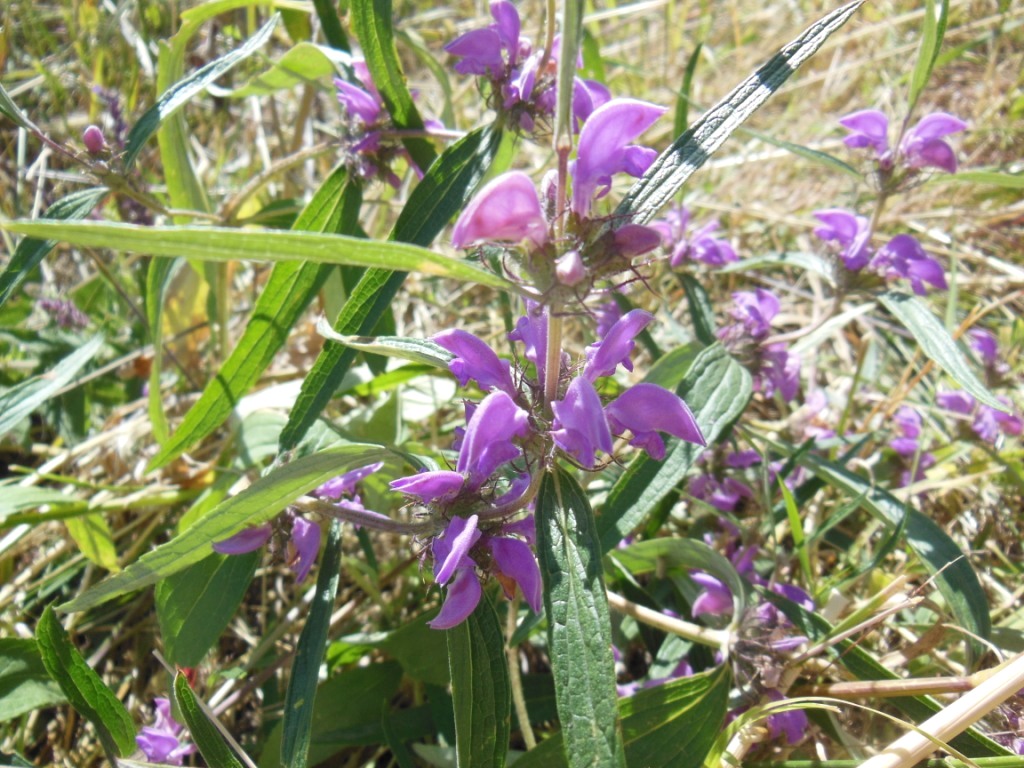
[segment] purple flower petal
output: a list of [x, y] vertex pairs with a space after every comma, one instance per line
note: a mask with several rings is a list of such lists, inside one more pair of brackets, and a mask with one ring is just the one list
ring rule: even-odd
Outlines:
[[633, 370], [629, 357], [635, 345], [634, 339], [653, 319], [653, 315], [643, 310], [635, 309], [627, 313], [614, 324], [603, 339], [587, 348], [587, 359], [582, 376], [592, 382], [599, 377], [612, 375], [620, 363], [628, 370]]
[[106, 143], [102, 132], [100, 128], [94, 125], [88, 125], [84, 131], [82, 137], [83, 142], [88, 152], [95, 154], [101, 153], [106, 147]]
[[378, 120], [382, 107], [381, 103], [374, 95], [359, 87], [336, 77], [334, 83], [337, 89], [337, 98], [349, 116], [359, 118], [365, 125], [372, 125]]
[[814, 216], [825, 225], [812, 230], [821, 240], [837, 242], [842, 248], [842, 258], [847, 269], [857, 271], [864, 268], [871, 259], [870, 242], [870, 226], [866, 217], [858, 216], [844, 209], [826, 209], [813, 212]]
[[686, 404], [674, 393], [654, 384], [640, 383], [626, 391], [604, 409], [614, 435], [629, 430], [633, 435], [630, 443], [647, 451], [652, 458], [659, 460], [664, 457], [664, 443], [656, 432], [660, 431], [705, 447], [706, 442], [696, 421]]
[[323, 498], [337, 500], [343, 496], [354, 493], [356, 485], [366, 477], [378, 471], [384, 466], [383, 462], [378, 462], [351, 471], [330, 480], [318, 487], [313, 493], [317, 496]]
[[472, 491], [477, 490], [499, 466], [520, 456], [523, 451], [511, 442], [513, 437], [524, 437], [530, 429], [528, 413], [517, 406], [506, 392], [497, 391], [491, 393], [480, 403], [467, 427], [456, 469], [467, 477], [467, 486]]
[[548, 226], [543, 214], [533, 182], [525, 173], [514, 171], [500, 175], [487, 184], [472, 200], [458, 219], [453, 230], [452, 243], [457, 248], [467, 248], [477, 243], [500, 241], [518, 243], [527, 238], [538, 247], [547, 241]]
[[646, 253], [659, 247], [662, 242], [662, 234], [654, 227], [635, 224], [626, 224], [616, 229], [613, 234], [616, 252], [623, 257], [632, 257]]
[[318, 555], [321, 538], [321, 527], [301, 517], [294, 517], [289, 545], [289, 564], [295, 574], [297, 581], [303, 581], [309, 573]]
[[272, 534], [272, 527], [269, 522], [264, 524], [247, 528], [224, 540], [212, 544], [213, 550], [221, 554], [237, 555], [252, 552], [266, 544]]
[[465, 483], [465, 477], [458, 472], [448, 470], [425, 471], [408, 477], [395, 480], [390, 483], [390, 489], [416, 497], [425, 503], [436, 503], [450, 500], [459, 494]]
[[467, 32], [444, 46], [446, 52], [461, 59], [454, 66], [455, 71], [461, 74], [500, 77], [505, 73], [505, 64], [502, 54], [502, 37], [496, 29], [484, 28]]
[[477, 575], [474, 568], [459, 569], [452, 583], [448, 586], [445, 600], [439, 613], [428, 625], [433, 629], [441, 630], [451, 628], [459, 624], [471, 615], [477, 606], [482, 595], [482, 589]]
[[610, 454], [613, 448], [611, 435], [600, 400], [591, 382], [582, 376], [574, 379], [567, 389], [564, 399], [551, 404], [555, 419], [551, 435], [555, 443], [584, 467], [592, 468], [596, 465], [596, 450]]
[[527, 315], [519, 318], [515, 329], [507, 335], [510, 340], [523, 343], [525, 347], [525, 357], [536, 366], [539, 380], [544, 382], [547, 341], [547, 313], [542, 305], [527, 300]]
[[507, 393], [513, 397], [517, 394], [511, 377], [509, 361], [499, 358], [495, 351], [483, 340], [471, 333], [460, 329], [451, 329], [437, 334], [433, 337], [433, 341], [456, 356], [449, 363], [449, 369], [459, 382], [460, 386], [466, 386], [470, 380], [476, 380], [483, 391], [497, 389]]
[[694, 617], [701, 615], [724, 615], [732, 613], [734, 606], [731, 592], [721, 581], [709, 574], [698, 572], [692, 572], [690, 577], [704, 590], [694, 601], [691, 608], [691, 612]]
[[926, 292], [923, 283], [926, 282], [939, 289], [947, 289], [947, 284], [941, 267], [935, 260], [930, 258], [916, 239], [912, 235], [902, 234], [894, 237], [883, 247], [873, 261], [872, 266], [882, 270], [887, 278], [902, 277], [909, 279], [915, 293], [922, 296]]
[[490, 12], [496, 23], [493, 27], [500, 39], [502, 47], [509, 52], [509, 66], [514, 66], [519, 52], [521, 25], [519, 13], [513, 4], [505, 0], [496, 0], [490, 4]]
[[[804, 738], [809, 725], [808, 719], [804, 711], [799, 709], [794, 709], [769, 715], [767, 719], [767, 725], [772, 738], [778, 738], [784, 735], [787, 744], [792, 745], [796, 744]], [[779, 692], [773, 691], [773, 699], [780, 700], [784, 698]]]
[[614, 99], [595, 110], [580, 132], [577, 156], [573, 171], [572, 210], [581, 217], [589, 216], [591, 200], [610, 185], [612, 175], [624, 171], [639, 177], [645, 171], [656, 156], [649, 150], [628, 144], [649, 128], [667, 110], [646, 102], [630, 99]]
[[998, 351], [998, 346], [996, 338], [991, 332], [985, 329], [977, 327], [973, 327], [967, 331], [969, 338], [970, 347], [979, 354], [985, 364], [991, 366], [996, 364], [999, 360]]
[[958, 390], [954, 391], [937, 393], [936, 402], [940, 407], [953, 412], [967, 415], [973, 412], [976, 405], [975, 399], [969, 394], [963, 391]]
[[[535, 614], [541, 611], [542, 598], [541, 576], [538, 565], [532, 550], [527, 544], [519, 540], [501, 537], [490, 539], [489, 544], [495, 564], [500, 572], [515, 582], [519, 587], [527, 603]], [[512, 595], [505, 594], [511, 599]]]
[[503, 534], [508, 535], [521, 535], [532, 548], [536, 543], [536, 522], [533, 513], [513, 522], [504, 524], [501, 529]]
[[839, 123], [851, 132], [844, 140], [845, 145], [854, 148], [873, 147], [879, 156], [883, 155], [888, 149], [888, 134], [889, 120], [885, 114], [877, 110], [862, 110], [840, 118]]
[[942, 112], [937, 112], [924, 116], [908, 133], [912, 140], [922, 140], [927, 141], [943, 137], [953, 133], [961, 132], [967, 129], [967, 123], [952, 115]]
[[965, 130], [967, 126], [963, 121], [947, 113], [937, 112], [926, 116], [920, 120], [914, 128], [907, 132], [901, 144], [901, 149], [907, 166], [911, 168], [936, 167], [951, 173], [957, 170], [957, 161], [955, 153], [950, 145], [941, 137]]
[[779, 393], [785, 402], [790, 402], [796, 397], [799, 387], [799, 378], [801, 361], [799, 356], [786, 350], [784, 344], [770, 344], [762, 349], [762, 366], [759, 378], [760, 387], [766, 397], [772, 397], [775, 392]]
[[468, 517], [454, 516], [442, 534], [434, 539], [432, 546], [432, 552], [434, 559], [434, 574], [436, 583], [444, 586], [460, 568], [472, 568], [474, 564], [468, 553], [479, 540], [482, 534], [478, 529], [478, 515]]

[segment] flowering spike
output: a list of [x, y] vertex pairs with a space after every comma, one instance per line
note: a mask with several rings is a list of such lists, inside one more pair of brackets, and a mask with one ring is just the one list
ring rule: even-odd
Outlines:
[[499, 241], [517, 243], [527, 239], [537, 246], [543, 245], [547, 240], [548, 225], [543, 215], [533, 182], [524, 172], [513, 171], [498, 176], [486, 185], [472, 200], [458, 219], [453, 230], [452, 243], [457, 248], [467, 248], [479, 243]]

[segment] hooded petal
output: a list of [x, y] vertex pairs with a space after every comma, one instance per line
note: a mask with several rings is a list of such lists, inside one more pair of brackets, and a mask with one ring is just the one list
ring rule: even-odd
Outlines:
[[596, 450], [611, 454], [613, 446], [609, 427], [600, 400], [590, 380], [580, 375], [571, 382], [563, 400], [552, 403], [555, 419], [551, 436], [559, 447], [572, 456], [583, 466], [591, 468], [596, 464]]
[[461, 59], [454, 66], [455, 71], [461, 74], [500, 77], [504, 74], [505, 64], [502, 54], [502, 41], [500, 33], [496, 29], [486, 28], [473, 30], [462, 35], [444, 46], [448, 53]]
[[437, 334], [433, 337], [433, 341], [456, 356], [449, 363], [449, 369], [459, 382], [460, 386], [466, 386], [470, 380], [476, 380], [482, 390], [499, 389], [514, 397], [516, 392], [511, 376], [509, 362], [501, 359], [489, 345], [477, 336], [461, 329], [451, 329]]
[[851, 133], [844, 139], [844, 143], [851, 148], [873, 147], [878, 155], [884, 154], [888, 149], [888, 134], [889, 120], [885, 114], [877, 110], [862, 110], [843, 117], [839, 121], [840, 125], [848, 129]]
[[953, 133], [964, 131], [968, 127], [965, 122], [954, 116], [944, 112], [935, 112], [923, 117], [908, 134], [910, 141], [920, 140], [925, 141], [940, 138]]
[[497, 177], [487, 184], [472, 200], [458, 219], [453, 230], [452, 243], [457, 248], [468, 248], [478, 243], [500, 241], [518, 243], [527, 238], [539, 247], [546, 242], [548, 229], [533, 182], [525, 173], [514, 171]]
[[454, 516], [443, 533], [434, 539], [432, 546], [432, 552], [434, 559], [434, 576], [437, 583], [443, 585], [449, 581], [459, 568], [472, 568], [474, 564], [468, 553], [479, 540], [482, 534], [478, 529], [478, 515], [468, 517]]
[[955, 173], [958, 166], [956, 154], [948, 143], [939, 139], [913, 144], [906, 153], [906, 163], [911, 168], [935, 167], [944, 170], [949, 173]]
[[731, 613], [734, 608], [732, 594], [725, 584], [709, 574], [701, 572], [692, 572], [690, 577], [704, 590], [694, 601], [691, 608], [691, 612], [694, 617], [704, 614], [711, 615], [725, 615]]
[[408, 477], [395, 480], [390, 483], [390, 489], [416, 497], [425, 503], [433, 503], [447, 501], [458, 495], [465, 483], [465, 477], [458, 472], [448, 470], [425, 471]]
[[654, 227], [635, 224], [626, 224], [617, 228], [613, 234], [615, 247], [618, 254], [628, 258], [646, 253], [659, 247], [663, 241], [662, 234]]
[[447, 593], [440, 612], [428, 625], [433, 629], [441, 630], [451, 628], [459, 624], [471, 615], [477, 606], [482, 595], [482, 589], [477, 575], [474, 568], [464, 568], [458, 570], [454, 579], [447, 589]]
[[672, 392], [654, 384], [640, 383], [626, 391], [604, 409], [614, 435], [628, 430], [633, 433], [631, 444], [644, 448], [656, 460], [664, 457], [664, 445], [657, 433], [661, 431], [695, 444], [706, 446], [706, 442], [694, 417], [682, 399]]
[[337, 77], [334, 82], [337, 89], [337, 96], [339, 102], [350, 116], [359, 118], [365, 125], [370, 125], [377, 121], [382, 108], [380, 101], [372, 94], [362, 88], [347, 82]]
[[635, 309], [627, 313], [614, 324], [603, 339], [587, 348], [587, 360], [582, 376], [592, 382], [598, 377], [611, 376], [620, 363], [631, 372], [632, 366], [629, 357], [635, 345], [634, 339], [653, 319], [653, 315], [643, 310]]
[[330, 480], [318, 487], [314, 492], [319, 497], [336, 500], [340, 499], [344, 495], [352, 495], [355, 491], [355, 486], [369, 475], [378, 471], [384, 466], [383, 462], [378, 462], [351, 471]]
[[495, 21], [494, 29], [500, 38], [501, 44], [509, 53], [509, 62], [513, 67], [519, 51], [521, 26], [520, 17], [518, 12], [514, 5], [506, 0], [496, 0], [490, 4], [490, 12]]
[[499, 466], [520, 456], [523, 451], [512, 442], [513, 437], [524, 437], [529, 430], [529, 417], [526, 411], [516, 405], [506, 392], [497, 391], [491, 393], [480, 403], [468, 425], [458, 459], [457, 471], [466, 475], [469, 490], [476, 490], [488, 479]]
[[987, 365], [994, 365], [999, 361], [998, 348], [998, 344], [995, 336], [989, 331], [985, 329], [977, 327], [973, 327], [967, 331], [969, 338], [969, 344], [972, 349], [979, 354], [983, 361]]
[[224, 540], [212, 544], [213, 550], [221, 554], [239, 555], [254, 551], [266, 544], [272, 534], [272, 527], [269, 522], [264, 524], [247, 528]]
[[321, 538], [321, 527], [301, 517], [294, 517], [289, 545], [289, 565], [292, 569], [298, 581], [304, 581], [318, 555]]
[[843, 209], [827, 209], [814, 212], [814, 216], [825, 225], [814, 229], [814, 234], [822, 240], [837, 242], [842, 248], [842, 257], [847, 268], [854, 271], [862, 269], [867, 265], [871, 256], [870, 247], [870, 226], [866, 217], [858, 216]]
[[589, 215], [591, 202], [602, 187], [609, 187], [612, 174], [627, 171], [635, 175], [641, 175], [655, 158], [651, 151], [632, 147], [628, 144], [649, 128], [667, 110], [649, 103], [632, 99], [613, 99], [594, 111], [580, 132], [577, 156], [573, 171], [572, 210], [583, 218]]
[[[516, 539], [501, 537], [495, 537], [488, 541], [495, 564], [500, 572], [515, 582], [519, 587], [525, 599], [535, 614], [541, 611], [542, 596], [541, 577], [538, 565], [533, 552], [527, 544]], [[511, 599], [512, 595], [506, 595]]]

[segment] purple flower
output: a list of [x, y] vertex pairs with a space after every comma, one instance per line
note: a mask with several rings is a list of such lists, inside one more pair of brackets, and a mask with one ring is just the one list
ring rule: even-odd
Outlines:
[[447, 470], [426, 471], [407, 477], [394, 480], [389, 484], [392, 490], [416, 497], [425, 503], [442, 503], [455, 498], [462, 489], [465, 483], [465, 478], [458, 472]]
[[877, 110], [862, 110], [840, 118], [839, 123], [851, 132], [842, 140], [849, 148], [863, 148], [870, 147], [875, 149], [876, 155], [880, 158], [884, 157], [889, 150], [888, 130], [889, 124], [888, 116]]
[[88, 152], [95, 155], [101, 153], [106, 147], [106, 143], [101, 129], [95, 125], [88, 125], [84, 131], [82, 137], [83, 142]]
[[62, 329], [75, 329], [88, 327], [89, 317], [79, 309], [72, 299], [66, 299], [42, 297], [37, 302], [37, 306], [49, 315], [54, 322]]
[[610, 300], [596, 307], [593, 312], [596, 318], [596, 333], [599, 339], [603, 339], [610, 331], [622, 316], [622, 311], [614, 300]]
[[[768, 728], [772, 738], [776, 739], [784, 735], [788, 745], [795, 745], [804, 738], [809, 725], [808, 719], [804, 711], [799, 709], [793, 709], [769, 715], [767, 719]], [[785, 697], [775, 689], [767, 692], [768, 697], [776, 701], [782, 701]]]
[[542, 583], [538, 563], [529, 545], [519, 540], [505, 537], [493, 537], [488, 542], [498, 573], [497, 574], [507, 597], [513, 598], [513, 585], [518, 585], [527, 603], [535, 614], [540, 612], [542, 601]]
[[149, 762], [181, 766], [184, 757], [197, 751], [195, 745], [181, 740], [180, 735], [184, 727], [175, 721], [172, 715], [169, 699], [158, 697], [154, 699], [155, 709], [155, 723], [151, 726], [142, 727], [140, 734], [136, 736], [136, 742]]
[[528, 413], [517, 406], [506, 392], [497, 391], [490, 394], [480, 403], [467, 427], [456, 470], [467, 478], [467, 486], [470, 491], [475, 491], [490, 477], [499, 466], [520, 456], [522, 451], [511, 440], [515, 437], [524, 437], [530, 429]]
[[707, 573], [699, 572], [692, 572], [691, 577], [695, 583], [703, 589], [702, 593], [694, 600], [690, 611], [694, 617], [701, 615], [726, 615], [732, 613], [734, 606], [731, 592], [723, 582]]
[[690, 212], [682, 205], [669, 209], [663, 220], [654, 224], [662, 235], [663, 245], [671, 251], [669, 262], [671, 267], [678, 268], [686, 260], [700, 261], [710, 266], [720, 266], [738, 259], [737, 254], [729, 242], [712, 234], [719, 228], [719, 222], [714, 219], [691, 233], [686, 233], [690, 222]]
[[976, 400], [969, 394], [961, 390], [937, 393], [936, 401], [939, 406], [947, 410], [957, 413], [967, 415], [971, 414], [977, 405]]
[[732, 478], [726, 478], [720, 482], [714, 476], [705, 474], [696, 477], [690, 481], [688, 488], [691, 495], [708, 503], [720, 511], [729, 512], [734, 512], [743, 498], [753, 498], [753, 493], [747, 485]]
[[[733, 318], [738, 321], [747, 335], [757, 340], [763, 339], [769, 335], [771, 321], [778, 314], [780, 307], [779, 299], [770, 292], [760, 288], [755, 291], [741, 291], [732, 294], [735, 306], [729, 311]], [[727, 329], [724, 328], [719, 333], [720, 338]]]
[[592, 200], [603, 196], [610, 187], [612, 175], [623, 171], [635, 177], [641, 176], [656, 158], [656, 152], [645, 147], [629, 144], [652, 125], [667, 110], [649, 103], [632, 99], [613, 99], [595, 110], [580, 131], [577, 155], [573, 170], [572, 210], [582, 218], [588, 217]]
[[212, 547], [215, 552], [232, 555], [245, 554], [256, 550], [265, 545], [272, 535], [273, 529], [271, 523], [265, 523], [261, 525], [249, 527], [222, 541], [213, 543]]
[[996, 338], [991, 332], [985, 329], [977, 327], [972, 327], [967, 332], [970, 348], [977, 352], [986, 366], [994, 366], [999, 362], [998, 353], [998, 346]]
[[569, 286], [574, 286], [582, 282], [587, 277], [587, 272], [579, 251], [575, 249], [571, 249], [555, 260], [556, 270], [556, 277], [559, 283]]
[[619, 435], [628, 430], [633, 434], [630, 444], [644, 449], [655, 461], [664, 458], [665, 448], [662, 438], [658, 435], [659, 431], [705, 447], [706, 442], [694, 417], [682, 399], [674, 393], [654, 384], [640, 383], [632, 387], [606, 406], [605, 413], [613, 434]]
[[902, 277], [910, 280], [913, 291], [919, 295], [926, 295], [925, 282], [940, 290], [948, 288], [941, 266], [938, 262], [930, 258], [915, 238], [905, 233], [894, 237], [881, 249], [873, 260], [871, 266], [884, 274], [887, 278]]
[[857, 271], [864, 268], [869, 263], [871, 252], [869, 244], [871, 232], [867, 217], [858, 216], [844, 209], [822, 209], [812, 214], [824, 224], [814, 229], [814, 234], [822, 240], [835, 242], [842, 248], [841, 256], [847, 269]]
[[653, 315], [643, 310], [635, 309], [627, 313], [612, 326], [602, 340], [589, 346], [586, 351], [587, 359], [582, 376], [593, 382], [597, 377], [612, 376], [620, 363], [629, 371], [634, 370], [629, 357], [635, 345], [634, 339], [653, 319]]
[[443, 47], [447, 52], [461, 59], [454, 66], [455, 71], [464, 74], [488, 76], [494, 79], [501, 79], [505, 74], [505, 62], [502, 52], [506, 52], [509, 58], [509, 66], [514, 66], [520, 53], [520, 20], [518, 12], [513, 4], [504, 0], [497, 0], [489, 5], [491, 14], [496, 23], [484, 29], [473, 30], [462, 35]]
[[340, 500], [343, 496], [350, 497], [355, 496], [356, 485], [368, 476], [378, 471], [384, 466], [382, 461], [358, 468], [326, 482], [317, 488], [313, 493], [318, 497], [330, 500]]
[[471, 380], [476, 380], [483, 391], [498, 389], [514, 397], [516, 392], [511, 376], [509, 362], [499, 358], [492, 348], [477, 336], [460, 329], [451, 329], [437, 334], [433, 337], [433, 341], [456, 356], [449, 363], [449, 369], [463, 387]]
[[527, 314], [519, 319], [514, 330], [507, 335], [510, 340], [523, 343], [525, 347], [525, 359], [535, 364], [539, 381], [544, 381], [546, 357], [548, 316], [543, 306], [527, 299], [526, 305]]
[[518, 243], [527, 239], [539, 248], [547, 241], [548, 229], [533, 182], [526, 174], [519, 171], [513, 171], [498, 176], [486, 185], [472, 200], [458, 219], [453, 230], [452, 243], [457, 248], [467, 248], [482, 242], [507, 242]]
[[767, 397], [771, 397], [775, 392], [779, 393], [785, 402], [790, 402], [795, 398], [799, 388], [799, 378], [801, 361], [799, 356], [786, 350], [784, 344], [776, 343], [762, 347], [762, 361], [757, 380], [757, 387]]
[[614, 230], [613, 235], [614, 250], [620, 257], [629, 258], [654, 250], [662, 243], [662, 237], [658, 230], [653, 227], [627, 223]]
[[[936, 112], [925, 116], [912, 128], [905, 133], [899, 147], [899, 156], [907, 168], [914, 170], [926, 167], [935, 167], [954, 174], [957, 168], [956, 156], [951, 146], [944, 140], [945, 136], [965, 130], [968, 126], [962, 120], [943, 112]], [[863, 110], [844, 117], [839, 122], [851, 132], [843, 142], [851, 148], [873, 148], [882, 168], [891, 168], [893, 164], [893, 155], [888, 138], [889, 120], [885, 114], [877, 110]]]
[[321, 533], [320, 526], [296, 515], [293, 521], [292, 529], [288, 549], [288, 563], [295, 574], [297, 580], [302, 581], [306, 578], [319, 552]]
[[912, 458], [919, 450], [919, 438], [921, 429], [922, 419], [917, 411], [907, 406], [902, 406], [895, 413], [893, 419], [900, 436], [890, 441], [889, 445], [898, 454], [906, 458]]
[[994, 443], [1001, 433], [1009, 435], [1020, 435], [1024, 424], [1019, 416], [1009, 413], [981, 404], [978, 409], [972, 424], [972, 428], [979, 437], [987, 442]]
[[555, 443], [584, 467], [593, 468], [596, 463], [596, 451], [600, 450], [607, 454], [612, 452], [612, 438], [601, 402], [591, 381], [583, 375], [571, 381], [563, 400], [554, 402], [552, 406], [555, 418], [551, 435]]
[[446, 585], [459, 569], [476, 567], [473, 561], [468, 554], [483, 535], [478, 529], [478, 515], [473, 515], [469, 517], [453, 516], [444, 532], [433, 540], [432, 549], [434, 560], [434, 580], [441, 585]]

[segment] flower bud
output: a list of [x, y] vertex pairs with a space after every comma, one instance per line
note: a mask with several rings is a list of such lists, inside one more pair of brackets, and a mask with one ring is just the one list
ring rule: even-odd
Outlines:
[[106, 143], [101, 130], [96, 125], [89, 125], [83, 132], [82, 138], [87, 150], [94, 155], [101, 153], [106, 147]]

